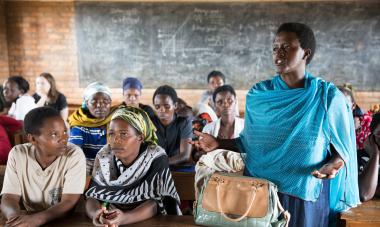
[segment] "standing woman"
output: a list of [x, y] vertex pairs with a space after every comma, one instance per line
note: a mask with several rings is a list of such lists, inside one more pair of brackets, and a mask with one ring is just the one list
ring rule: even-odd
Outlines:
[[23, 121], [25, 116], [28, 112], [36, 107], [34, 100], [28, 93], [29, 89], [29, 85], [28, 81], [21, 76], [17, 75], [18, 76], [11, 76], [4, 82], [3, 91], [4, 98], [6, 102], [11, 103], [11, 107], [8, 112], [8, 115], [18, 120]]
[[329, 225], [329, 215], [331, 226], [337, 222], [337, 213], [344, 211], [359, 204], [358, 180], [354, 124], [350, 107], [345, 100], [344, 96], [333, 84], [322, 79], [315, 77], [306, 71], [306, 65], [310, 63], [314, 54], [316, 44], [313, 31], [306, 25], [298, 23], [285, 23], [278, 28], [273, 44], [273, 60], [277, 74], [272, 79], [261, 82], [253, 86], [246, 97], [245, 126], [239, 138], [231, 140], [217, 139], [210, 135], [196, 132], [200, 139], [192, 143], [207, 151], [222, 148], [246, 153], [246, 175], [270, 180], [278, 186], [280, 200], [283, 206], [291, 213], [290, 226], [320, 227]]
[[37, 106], [41, 107], [42, 106], [48, 106], [53, 108], [57, 110], [60, 114], [64, 121], [66, 122], [68, 117], [68, 107], [66, 99], [66, 97], [61, 93], [57, 90], [55, 80], [53, 76], [49, 73], [41, 73], [36, 79], [36, 93], [32, 95], [37, 105]]

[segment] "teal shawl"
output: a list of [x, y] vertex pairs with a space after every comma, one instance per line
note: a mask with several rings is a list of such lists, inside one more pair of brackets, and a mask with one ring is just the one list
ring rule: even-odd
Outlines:
[[264, 81], [255, 85], [248, 93], [246, 99], [245, 127], [237, 141], [241, 151], [246, 153], [246, 167], [249, 174], [255, 177], [267, 179], [278, 185], [280, 192], [300, 198], [307, 201], [316, 201], [322, 189], [322, 181], [312, 176], [311, 172], [319, 168], [325, 163], [330, 153], [330, 143], [344, 160], [345, 165], [330, 183], [330, 208], [334, 213], [346, 210], [359, 204], [357, 162], [354, 125], [351, 111], [343, 94], [331, 83], [315, 77], [305, 72], [305, 88], [290, 89], [278, 74], [271, 80]]

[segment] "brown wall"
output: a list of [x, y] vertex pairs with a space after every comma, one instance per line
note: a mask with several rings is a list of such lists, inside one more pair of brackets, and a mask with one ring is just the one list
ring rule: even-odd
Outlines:
[[[36, 76], [43, 72], [50, 72], [56, 78], [58, 89], [66, 95], [69, 103], [76, 104], [81, 103], [81, 95], [83, 88], [79, 88], [75, 33], [74, 12], [74, 5], [73, 1], [54, 2], [44, 1], [6, 1], [0, 0], [0, 82], [4, 81], [8, 75], [19, 74], [25, 76], [31, 83], [31, 90], [34, 91], [34, 81]], [[380, 92], [357, 92], [356, 96], [358, 104], [366, 109], [376, 103], [380, 103]], [[194, 106], [203, 90], [178, 90], [178, 95], [190, 104]], [[240, 110], [244, 110], [245, 102], [245, 95], [247, 91], [243, 90], [237, 90]], [[154, 91], [150, 89], [143, 90], [143, 103], [150, 104], [152, 95]], [[121, 89], [112, 89], [114, 103], [121, 102]]]
[[[4, 15], [5, 9], [5, 5], [3, 0], [0, 0], [0, 78], [2, 78], [8, 76], [9, 72], [8, 57], [8, 51], [6, 33], [6, 28], [5, 13]], [[0, 79], [0, 83], [2, 82]]]

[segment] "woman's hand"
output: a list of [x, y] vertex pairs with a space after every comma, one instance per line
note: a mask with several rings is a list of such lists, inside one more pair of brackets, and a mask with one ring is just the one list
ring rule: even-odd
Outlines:
[[342, 159], [339, 159], [341, 160], [329, 163], [328, 163], [324, 165], [318, 170], [313, 171], [312, 174], [315, 177], [321, 179], [331, 179], [335, 177], [339, 171], [344, 165], [344, 163]]
[[191, 144], [195, 146], [198, 150], [208, 152], [212, 151], [218, 148], [219, 147], [219, 143], [215, 137], [211, 135], [194, 130], [194, 134], [198, 137], [198, 140], [188, 142]]
[[102, 222], [103, 220], [102, 216], [103, 216], [105, 211], [102, 209], [98, 209], [96, 212], [96, 213], [93, 218], [93, 224], [94, 226], [98, 226], [109, 227], [106, 225]]
[[105, 211], [101, 217], [101, 222], [109, 227], [116, 227], [123, 224], [124, 223], [124, 219], [125, 217], [123, 211], [122, 211], [118, 209], [110, 209], [112, 210]]

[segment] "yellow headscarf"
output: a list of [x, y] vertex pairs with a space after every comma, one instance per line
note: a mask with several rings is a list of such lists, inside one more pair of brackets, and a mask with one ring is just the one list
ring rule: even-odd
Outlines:
[[68, 119], [70, 127], [76, 126], [89, 127], [99, 127], [105, 125], [106, 125], [110, 122], [112, 117], [112, 113], [118, 108], [116, 107], [111, 107], [110, 114], [104, 119], [91, 118], [85, 113], [83, 108], [81, 107], [75, 111], [70, 115]]

